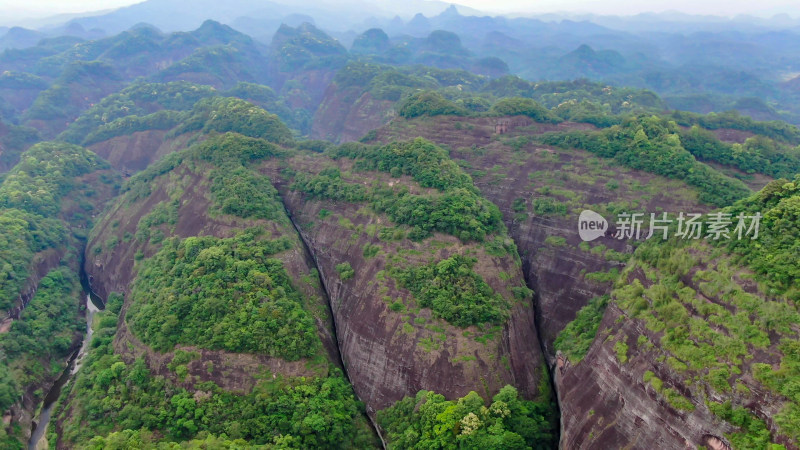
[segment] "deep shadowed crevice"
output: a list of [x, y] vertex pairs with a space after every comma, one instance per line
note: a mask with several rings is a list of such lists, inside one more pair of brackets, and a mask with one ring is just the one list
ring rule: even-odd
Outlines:
[[105, 300], [103, 299], [94, 292], [91, 287], [91, 279], [85, 269], [86, 255], [85, 257], [86, 247], [86, 243], [84, 243], [81, 251], [80, 252], [80, 259], [79, 278], [81, 286], [84, 292], [89, 295], [92, 302], [96, 306], [101, 310], [105, 310]]
[[548, 381], [550, 385], [553, 396], [554, 403], [556, 407], [555, 415], [557, 420], [556, 432], [558, 433], [556, 441], [560, 443], [561, 437], [561, 422], [562, 422], [558, 388], [555, 379], [555, 375], [556, 366], [548, 363], [547, 352], [544, 337], [541, 332], [542, 328], [541, 323], [541, 313], [538, 306], [539, 304], [538, 283], [531, 277], [530, 262], [525, 260], [520, 254], [520, 258], [523, 262], [522, 269], [523, 277], [527, 287], [534, 291], [532, 306], [534, 313], [534, 322], [541, 353], [548, 371]]
[[[324, 278], [315, 254], [311, 250], [304, 236], [301, 232], [299, 227], [295, 222], [289, 210], [286, 208], [284, 202], [284, 209], [301, 241], [306, 255], [314, 264], [323, 293], [324, 297], [331, 319], [333, 336], [337, 347], [337, 352], [344, 375], [350, 385], [354, 386], [349, 376], [342, 351], [339, 347], [339, 341], [337, 331], [336, 318], [333, 313], [329, 291]], [[373, 429], [379, 438], [384, 449], [386, 449], [386, 444], [380, 431], [380, 427], [370, 415], [365, 413]], [[360, 402], [361, 400], [354, 391], [353, 393]]]

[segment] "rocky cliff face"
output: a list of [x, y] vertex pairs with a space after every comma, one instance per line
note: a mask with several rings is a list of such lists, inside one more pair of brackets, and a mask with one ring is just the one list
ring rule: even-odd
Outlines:
[[[473, 390], [488, 398], [506, 384], [515, 385], [526, 398], [539, 398], [542, 383], [548, 382], [538, 341], [533, 308], [529, 298], [514, 302], [507, 321], [500, 326], [459, 328], [433, 316], [431, 310], [416, 307], [413, 295], [387, 274], [393, 264], [410, 267], [444, 259], [457, 254], [470, 254], [479, 259], [474, 269], [497, 292], [513, 300], [512, 290], [522, 280], [520, 262], [511, 254], [493, 257], [479, 244], [462, 242], [455, 237], [439, 233], [419, 243], [404, 238], [384, 240], [379, 237], [382, 229], [394, 229], [395, 225], [385, 215], [368, 212], [363, 204], [326, 200], [316, 200], [292, 189], [288, 179], [278, 185], [284, 202], [316, 262], [331, 302], [339, 346], [346, 369], [358, 395], [367, 405], [368, 412], [373, 413], [421, 390], [434, 390], [450, 398], [461, 397]], [[315, 173], [334, 162], [343, 172], [353, 167], [347, 160], [332, 161], [324, 157], [307, 155], [291, 158], [289, 165], [293, 171]], [[371, 172], [354, 175], [346, 181], [366, 185], [381, 183], [405, 185], [416, 191], [424, 190], [408, 177], [394, 179], [385, 174]], [[341, 263], [347, 263], [353, 270], [353, 278], [343, 279], [337, 269]], [[277, 166], [264, 167], [273, 179], [279, 179]], [[367, 256], [365, 249], [380, 249], [375, 256]]]
[[[795, 449], [779, 416], [787, 401], [753, 379], [752, 363], [781, 365], [780, 333], [768, 336], [767, 343], [744, 348], [753, 355], [750, 362], [742, 353], [720, 362], [731, 366], [723, 387], [716, 385], [709, 368], [692, 367], [692, 361], [666, 338], [670, 328], [641, 315], [631, 298], [655, 298], [669, 271], [652, 261], [629, 260], [639, 241], [613, 239], [615, 217], [620, 211], [705, 213], [709, 208], [699, 203], [696, 191], [680, 182], [625, 168], [584, 151], [559, 149], [536, 144], [532, 138], [545, 132], [590, 128], [583, 123], [541, 124], [522, 117], [486, 118], [427, 117], [410, 120], [396, 118], [370, 135], [373, 142], [389, 142], [423, 136], [443, 146], [473, 179], [482, 196], [499, 207], [505, 227], [495, 236], [507, 250], [498, 254], [487, 245], [438, 232], [424, 239], [410, 240], [410, 229], [370, 206], [369, 200], [311, 194], [296, 185], [299, 179], [336, 171], [343, 184], [340, 188], [386, 189], [418, 195], [437, 195], [410, 176], [360, 168], [356, 159], [291, 150], [286, 157], [267, 159], [257, 167], [277, 188], [291, 224], [249, 220], [214, 212], [208, 167], [184, 164], [156, 176], [145, 194], [129, 191], [107, 213], [91, 235], [85, 268], [94, 290], [103, 297], [117, 291], [129, 295], [138, 260], [155, 255], [160, 241], [137, 236], [148, 226], [148, 235], [232, 237], [238, 230], [257, 225], [266, 227], [273, 237], [290, 236], [295, 246], [281, 257], [294, 280], [314, 302], [317, 330], [330, 361], [342, 359], [354, 389], [371, 415], [420, 390], [432, 390], [454, 399], [474, 390], [488, 398], [508, 383], [517, 387], [525, 398], [539, 398], [548, 379], [546, 361], [553, 371], [561, 412], [561, 448], [729, 448], [740, 430], [721, 409], [726, 401], [744, 409], [782, 444]], [[458, 254], [476, 258], [475, 271], [496, 293], [511, 301], [507, 320], [495, 325], [456, 326], [420, 307], [413, 293], [401, 285], [393, 271], [442, 261]], [[679, 297], [689, 291], [675, 290], [687, 312], [683, 320], [695, 328], [710, 324], [710, 331], [691, 342], [703, 351], [702, 339], [752, 339], [708, 312], [715, 308], [729, 309], [734, 316], [746, 306], [732, 304], [728, 294], [709, 290], [706, 272], [723, 270], [710, 261], [712, 252], [705, 248], [688, 251], [691, 270], [681, 274], [680, 285], [697, 294], [695, 302]], [[181, 350], [201, 352], [200, 362], [187, 364], [194, 381], [213, 381], [230, 391], [247, 392], [256, 384], [252, 373], [257, 367], [293, 376], [308, 374], [303, 365], [272, 358], [180, 346]], [[120, 169], [136, 171], [157, 158], [202, 137], [186, 136], [181, 140], [165, 141], [163, 131], [145, 131], [96, 144], [94, 148]], [[318, 137], [351, 140], [389, 116], [367, 115], [367, 111], [388, 111], [388, 107], [363, 95], [346, 112], [333, 101], [320, 110], [315, 127]], [[611, 297], [588, 352], [577, 357], [560, 350], [557, 338], [591, 300], [603, 296]], [[172, 356], [155, 352], [137, 338], [125, 323], [125, 305], [113, 348], [129, 362], [143, 357], [153, 371], [181, 384], [166, 367]], [[583, 243], [577, 233], [577, 216], [584, 208], [601, 213], [612, 225], [605, 238]], [[774, 300], [737, 272], [731, 284], [767, 303]], [[153, 223], [147, 218], [159, 208], [169, 208], [172, 221]], [[204, 361], [228, 368], [225, 373], [205, 370]], [[516, 296], [524, 280], [535, 296]], [[629, 286], [641, 286], [643, 292], [630, 297]], [[305, 281], [320, 274], [321, 287]]]
[[311, 133], [312, 138], [328, 140], [334, 142], [349, 142], [356, 141], [364, 136], [369, 131], [380, 127], [387, 123], [395, 116], [393, 107], [395, 102], [387, 100], [380, 100], [373, 98], [370, 92], [363, 92], [363, 86], [341, 87], [334, 83], [329, 84], [321, 103], [314, 116]]
[[[746, 406], [758, 420], [764, 420], [778, 443], [793, 446], [771, 419], [786, 403], [745, 374], [724, 381], [726, 387], [741, 384], [740, 392], [732, 395], [720, 387], [718, 392], [691, 381], [660, 335], [616, 305], [614, 295], [600, 325], [598, 335], [583, 361], [573, 361], [556, 350], [556, 337], [590, 300], [613, 292], [615, 274], [624, 270], [637, 242], [612, 239], [617, 212], [625, 209], [646, 212], [708, 212], [708, 207], [698, 203], [696, 193], [680, 183], [635, 170], [629, 170], [581, 151], [563, 150], [535, 145], [526, 137], [555, 128], [518, 118], [498, 119], [470, 119], [440, 118], [408, 121], [397, 119], [377, 132], [377, 140], [386, 142], [419, 134], [448, 147], [451, 155], [471, 173], [484, 195], [500, 206], [510, 234], [519, 248], [526, 280], [536, 293], [537, 324], [547, 357], [552, 366], [561, 410], [561, 448], [731, 448], [731, 434], [741, 430], [714, 413], [703, 399]], [[612, 225], [605, 238], [582, 244], [577, 232], [577, 216], [582, 209], [592, 209], [604, 215]], [[653, 286], [652, 273], [632, 272], [623, 284], [637, 280], [646, 286]], [[704, 292], [701, 280], [688, 278], [684, 284], [698, 292]], [[775, 365], [779, 356], [759, 354], [755, 360]], [[687, 306], [690, 316], [705, 322], [710, 318]], [[621, 341], [631, 350], [620, 359]], [[694, 263], [695, 270], [702, 270], [705, 263], [698, 258]], [[565, 123], [556, 127], [563, 129], [582, 125]], [[704, 294], [704, 301], [720, 302], [709, 294]], [[700, 367], [695, 376], [709, 376]], [[678, 394], [686, 397], [686, 403], [676, 399]], [[757, 293], [745, 283], [742, 289]], [[749, 369], [742, 367], [737, 373], [746, 374]]]
[[663, 244], [660, 253], [638, 252], [611, 293], [611, 302], [600, 324], [598, 335], [585, 358], [575, 365], [560, 354], [555, 374], [562, 411], [562, 431], [561, 444], [563, 448], [650, 448], [654, 445], [660, 448], [759, 448], [772, 442], [796, 449], [792, 396], [769, 387], [775, 385], [759, 373], [760, 368], [787, 367], [787, 343], [797, 339], [797, 313], [779, 296], [773, 296], [755, 282], [751, 271], [735, 262], [730, 256], [703, 243], [677, 244]]
[[117, 137], [91, 145], [89, 149], [105, 159], [117, 170], [128, 176], [142, 170], [165, 155], [184, 148], [195, 134], [188, 134], [168, 139], [166, 137], [168, 131], [160, 130], [147, 130]]
[[344, 65], [347, 52], [341, 44], [309, 23], [303, 23], [295, 29], [283, 24], [273, 37], [269, 47], [268, 58], [271, 63], [269, 74], [272, 87], [284, 94], [288, 105], [294, 108], [304, 108], [313, 112], [322, 100], [326, 89], [333, 79], [336, 71]]
[[[296, 286], [313, 301], [318, 333], [330, 360], [337, 364], [339, 356], [323, 291], [313, 283], [301, 282], [302, 277], [314, 277], [313, 265], [290, 223], [246, 219], [229, 215], [209, 213], [214, 209], [208, 190], [207, 168], [194, 171], [184, 165], [155, 180], [148, 196], [136, 198], [136, 194], [130, 192], [114, 204], [94, 230], [88, 244], [85, 268], [92, 290], [103, 299], [115, 292], [129, 296], [136, 273], [136, 262], [154, 255], [160, 249], [160, 240], [151, 238], [156, 234], [183, 239], [194, 236], [232, 237], [238, 232], [251, 227], [264, 226], [272, 238], [288, 237], [294, 241], [292, 249], [281, 254], [281, 260], [289, 273], [296, 279]], [[291, 375], [307, 374], [302, 363], [287, 363], [277, 358], [251, 356], [222, 351], [204, 350], [197, 364], [189, 366], [190, 372], [201, 380], [210, 379], [231, 390], [246, 391], [254, 385], [256, 372], [252, 368], [260, 365], [276, 372]], [[123, 309], [114, 347], [130, 361], [143, 356], [156, 373], [167, 372], [164, 366], [169, 357], [152, 351], [131, 333], [125, 321], [126, 304]], [[146, 217], [155, 210], [169, 208], [173, 220], [155, 224]], [[204, 361], [216, 361], [217, 373], [206, 371]], [[181, 349], [188, 351], [199, 350], [189, 347]]]
[[621, 334], [635, 346], [635, 337], [649, 335], [642, 322], [627, 320], [617, 306], [610, 305], [600, 325], [600, 330], [611, 330], [596, 341], [587, 355], [577, 366], [572, 366], [569, 360], [560, 355], [554, 373], [561, 410], [561, 436], [560, 447], [565, 449], [580, 448], [593, 449], [616, 448], [646, 449], [653, 448], [726, 448], [710, 446], [712, 439], [723, 440], [725, 435], [736, 429], [715, 417], [707, 408], [701, 407], [690, 412], [673, 407], [657, 393], [653, 386], [643, 381], [643, 373], [650, 368], [657, 355], [649, 352], [639, 352], [625, 364], [620, 364], [612, 342], [603, 340], [603, 336]]
[[[309, 260], [300, 245], [281, 257], [289, 272], [298, 277], [318, 271], [329, 298], [337, 335], [325, 315], [318, 316], [318, 330], [331, 359], [338, 359], [339, 352], [359, 398], [365, 402], [371, 414], [423, 389], [434, 390], [454, 399], [475, 390], [488, 398], [508, 383], [517, 387], [525, 398], [538, 398], [547, 382], [530, 296], [515, 301], [514, 289], [523, 289], [521, 263], [513, 251], [493, 256], [479, 243], [466, 244], [453, 236], [438, 234], [418, 244], [404, 237], [385, 240], [378, 236], [383, 228], [397, 231], [387, 216], [367, 212], [362, 204], [312, 200], [292, 189], [283, 168], [314, 173], [334, 163], [342, 170], [352, 170], [352, 162], [330, 160], [322, 156], [298, 155], [287, 162], [278, 158], [265, 163], [263, 170], [277, 185], [289, 214], [312, 254]], [[135, 262], [155, 255], [160, 242], [146, 236], [174, 236], [180, 238], [201, 235], [228, 237], [249, 226], [266, 225], [274, 237], [295, 233], [272, 224], [262, 224], [228, 215], [208, 214], [213, 208], [206, 169], [183, 165], [155, 178], [145, 192], [128, 192], [119, 199], [95, 228], [90, 239], [85, 267], [93, 290], [103, 298], [116, 291], [128, 296], [137, 271]], [[470, 254], [477, 258], [476, 270], [494, 291], [513, 302], [503, 325], [460, 328], [434, 317], [430, 309], [415, 308], [412, 294], [386, 274], [391, 259], [401, 257], [406, 265], [418, 265], [445, 259], [456, 254]], [[252, 366], [268, 367], [273, 372], [299, 375], [304, 370], [268, 357], [245, 362], [245, 355], [203, 350], [197, 364], [188, 364], [188, 372], [197, 380], [212, 380], [229, 390], [246, 391], [253, 386]], [[96, 150], [107, 157], [120, 169], [144, 167], [158, 155], [181, 145], [184, 141], [165, 141], [158, 131], [147, 131], [96, 144]], [[113, 348], [129, 362], [142, 357], [154, 373], [175, 378], [165, 367], [172, 356], [154, 352], [131, 332], [125, 320], [126, 304], [121, 316]], [[388, 174], [368, 173], [368, 181], [389, 184], [396, 182]], [[343, 280], [336, 267], [347, 262], [355, 273], [353, 279]], [[430, 192], [406, 176], [397, 182], [417, 192]], [[154, 211], [167, 208], [170, 220], [156, 223], [149, 219]], [[204, 361], [214, 361], [213, 367], [227, 368], [226, 375], [205, 372]], [[374, 257], [365, 256], [364, 248], [372, 246], [382, 250]], [[325, 299], [323, 291], [307, 292], [315, 299]], [[335, 211], [334, 215], [320, 221], [324, 211]], [[357, 176], [353, 183], [368, 183]], [[200, 351], [189, 346], [180, 350]], [[508, 236], [504, 244], [513, 246]]]
[[451, 149], [451, 156], [462, 163], [484, 195], [500, 207], [510, 235], [518, 246], [526, 279], [535, 293], [539, 330], [550, 364], [555, 360], [554, 341], [558, 334], [591, 299], [609, 293], [611, 278], [605, 279], [599, 274], [621, 269], [633, 249], [632, 242], [610, 239], [582, 245], [577, 232], [579, 212], [584, 209], [592, 209], [605, 216], [613, 228], [617, 210], [624, 208], [645, 212], [668, 211], [704, 212], [709, 208], [699, 204], [694, 192], [681, 183], [639, 171], [627, 169], [579, 150], [565, 150], [535, 144], [528, 138], [549, 131], [590, 128], [587, 124], [564, 123], [558, 125], [540, 124], [523, 117], [470, 119], [456, 118], [397, 119], [377, 132], [377, 140], [385, 142], [420, 135]]

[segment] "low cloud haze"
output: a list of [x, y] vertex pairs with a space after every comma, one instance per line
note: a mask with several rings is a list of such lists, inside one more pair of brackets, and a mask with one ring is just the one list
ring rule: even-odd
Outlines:
[[[679, 12], [688, 14], [711, 15], [729, 17], [740, 15], [750, 15], [762, 17], [768, 17], [778, 14], [788, 14], [793, 17], [798, 17], [796, 2], [784, 0], [768, 0], [755, 3], [747, 0], [698, 2], [691, 0], [663, 0], [643, 2], [632, 2], [628, 0], [611, 0], [600, 3], [586, 0], [539, 0], [532, 2], [528, 0], [461, 0], [455, 4], [466, 6], [489, 13], [516, 14], [539, 14], [552, 13], [579, 14], [588, 13], [602, 15], [631, 15], [649, 12]], [[0, 24], [10, 25], [19, 20], [41, 18], [61, 14], [70, 14], [106, 10], [139, 3], [139, 0], [31, 0], [24, 2], [13, 0], [0, 0]], [[317, 3], [333, 6], [337, 3], [323, 0]]]
[[54, 1], [50, 0], [30, 0], [23, 2], [16, 0], [0, 0], [0, 24], [9, 25], [19, 20], [40, 18], [63, 14], [82, 13], [107, 10], [138, 3], [141, 0], [81, 0], [77, 1], [73, 0]]
[[649, 12], [680, 12], [690, 14], [712, 15], [729, 17], [742, 14], [764, 17], [787, 13], [794, 17], [798, 16], [798, 10], [796, 1], [778, 0], [770, 0], [758, 2], [754, 2], [747, 0], [735, 0], [729, 1], [661, 0], [641, 2], [633, 2], [629, 0], [609, 0], [601, 2], [582, 0], [506, 0], [491, 1], [483, 0], [461, 0], [460, 4], [483, 10], [506, 13], [553, 13], [557, 12], [576, 13], [588, 13], [604, 15], [631, 15]]

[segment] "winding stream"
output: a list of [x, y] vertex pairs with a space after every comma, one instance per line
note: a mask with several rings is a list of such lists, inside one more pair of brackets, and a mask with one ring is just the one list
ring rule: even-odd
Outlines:
[[75, 375], [80, 368], [87, 353], [93, 333], [92, 325], [93, 319], [95, 314], [102, 309], [98, 304], [103, 305], [98, 300], [93, 299], [91, 295], [86, 294], [86, 331], [80, 349], [76, 351], [70, 359], [67, 367], [62, 374], [49, 391], [44, 400], [43, 406], [37, 419], [28, 445], [28, 450], [35, 450], [39, 448], [46, 448], [45, 440], [45, 436], [51, 417], [52, 411], [64, 385], [68, 382], [71, 377]]

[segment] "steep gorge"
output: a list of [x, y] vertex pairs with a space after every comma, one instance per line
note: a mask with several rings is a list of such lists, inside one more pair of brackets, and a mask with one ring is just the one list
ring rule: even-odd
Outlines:
[[[582, 244], [577, 232], [576, 210], [593, 209], [613, 222], [616, 211], [627, 209], [640, 211], [705, 212], [710, 208], [700, 203], [695, 192], [682, 183], [645, 172], [628, 169], [580, 150], [565, 150], [536, 143], [535, 137], [545, 132], [591, 128], [587, 124], [563, 123], [556, 126], [537, 123], [526, 117], [468, 119], [448, 117], [429, 119], [395, 120], [377, 131], [376, 140], [384, 142], [416, 136], [422, 136], [450, 149], [450, 153], [472, 176], [484, 195], [499, 206], [510, 235], [518, 246], [526, 282], [535, 292], [541, 336], [550, 365], [555, 363], [554, 342], [558, 334], [590, 300], [608, 293], [613, 278], [598, 276], [621, 270], [637, 242], [615, 239]], [[496, 133], [496, 123], [508, 123], [503, 134]], [[612, 222], [607, 237], [615, 231]]]
[[[527, 302], [513, 301], [508, 323], [502, 326], [481, 326], [459, 329], [418, 306], [411, 292], [399, 285], [392, 272], [398, 269], [443, 260], [464, 254], [477, 256], [475, 270], [494, 291], [502, 293], [504, 298], [514, 298], [514, 273], [521, 269], [512, 253], [491, 254], [480, 246], [440, 233], [418, 243], [404, 237], [410, 230], [398, 226], [384, 215], [369, 212], [362, 201], [343, 201], [310, 196], [292, 189], [287, 181], [278, 185], [286, 205], [316, 260], [331, 299], [341, 351], [355, 388], [372, 413], [420, 390], [434, 390], [450, 397], [461, 397], [473, 390], [490, 397], [506, 384], [516, 385], [529, 399], [539, 397], [541, 383], [545, 382], [532, 309]], [[412, 192], [421, 189], [410, 179], [405, 178], [395, 181], [385, 175], [369, 173], [344, 181], [359, 186], [381, 183], [394, 187], [409, 186]], [[324, 167], [330, 171], [330, 159], [310, 156], [293, 157], [288, 164], [293, 170], [314, 173]], [[353, 271], [352, 278], [341, 276], [339, 264], [347, 264]], [[338, 171], [352, 168], [346, 159], [337, 163]], [[273, 179], [281, 179], [276, 167], [267, 169]]]
[[[84, 149], [66, 144], [37, 144], [22, 155], [27, 159], [9, 173], [0, 188], [4, 208], [0, 209], [0, 220], [5, 251], [0, 286], [4, 295], [0, 307], [0, 335], [3, 344], [0, 365], [5, 396], [3, 400], [4, 422], [10, 429], [10, 433], [3, 431], [0, 443], [8, 437], [10, 444], [27, 441], [35, 414], [49, 387], [59, 376], [80, 342], [81, 298], [78, 280], [80, 254], [91, 215], [105, 207], [105, 203], [115, 195], [117, 177], [106, 163]], [[24, 384], [6, 376], [24, 373]]]
[[[622, 210], [708, 212], [695, 187], [620, 165], [586, 151], [545, 146], [536, 141], [543, 133], [593, 129], [580, 123], [542, 124], [521, 116], [468, 118], [447, 116], [394, 120], [370, 135], [367, 143], [330, 147], [323, 154], [295, 145], [273, 117], [249, 110], [258, 125], [201, 124], [193, 134], [148, 130], [95, 143], [92, 147], [111, 158], [118, 170], [144, 170], [130, 180], [91, 234], [85, 267], [94, 289], [105, 298], [124, 296], [110, 348], [125, 372], [143, 366], [172, 390], [195, 392], [197, 405], [204, 405], [210, 381], [225, 395], [245, 396], [264, 387], [259, 371], [290, 379], [331, 375], [344, 368], [370, 419], [419, 391], [435, 391], [450, 399], [463, 398], [472, 390], [489, 399], [507, 385], [516, 387], [523, 398], [549, 402], [549, 369], [553, 371], [561, 409], [562, 447], [600, 448], [656, 442], [665, 447], [732, 442], [742, 426], [723, 410], [726, 398], [739, 405], [757, 397], [753, 422], [778, 415], [790, 421], [790, 414], [776, 406], [760, 410], [758, 405], [792, 405], [749, 379], [734, 382], [752, 394], [710, 391], [683, 375], [686, 359], [679, 359], [647, 321], [621, 306], [619, 273], [623, 282], [653, 288], [651, 271], [637, 273], [627, 261], [640, 243], [606, 237], [594, 243], [581, 243], [575, 231], [574, 212], [590, 207], [612, 220]], [[180, 259], [190, 245], [235, 245], [245, 231], [258, 228], [252, 242], [291, 242], [276, 254], [308, 304], [323, 351], [310, 359], [295, 360], [183, 343], [169, 348], [129, 323], [128, 314], [136, 299], [135, 286], [144, 264], [166, 263], [174, 251]], [[493, 308], [481, 305], [483, 317], [454, 315], [426, 299], [426, 272], [448, 277], [448, 267], [457, 267], [456, 283], [469, 282], [490, 305], [508, 305], [497, 317]], [[566, 327], [584, 312], [584, 306], [610, 295], [598, 334], [579, 335], [582, 352], [558, 342]], [[104, 425], [79, 431], [70, 415], [85, 416], [83, 400], [73, 391], [60, 411], [59, 431], [73, 440], [115, 430]], [[765, 426], [779, 442], [792, 448], [785, 424], [767, 420]], [[774, 340], [767, 353], [757, 353], [756, 362], [778, 364], [781, 357]], [[355, 415], [350, 427], [367, 443], [364, 416]], [[212, 106], [227, 111], [243, 106], [223, 99]], [[698, 293], [705, 289], [699, 282], [682, 280]], [[720, 407], [697, 400], [708, 394]], [[149, 270], [175, 270], [182, 262]], [[219, 130], [250, 133], [251, 139]], [[438, 219], [425, 221], [428, 207]], [[414, 137], [425, 136], [443, 148]], [[706, 321], [708, 313], [690, 313]], [[228, 430], [204, 424], [216, 433]], [[701, 268], [705, 262], [697, 259], [691, 266]], [[742, 289], [757, 294], [746, 282]]]
[[[127, 371], [146, 370], [152, 378], [164, 380], [170, 392], [194, 392], [198, 411], [214, 408], [214, 404], [224, 398], [245, 400], [263, 389], [282, 389], [318, 383], [342, 384], [340, 358], [326, 298], [313, 265], [281, 205], [269, 192], [259, 192], [261, 203], [254, 205], [219, 203], [220, 167], [236, 168], [237, 152], [257, 151], [269, 155], [281, 150], [269, 142], [225, 134], [175, 154], [131, 180], [124, 193], [97, 224], [88, 242], [86, 268], [92, 289], [104, 298], [124, 298], [108, 352]], [[59, 447], [70, 447], [78, 440], [105, 432], [106, 422], [80, 428], [81, 418], [90, 420], [93, 406], [74, 387], [67, 392], [58, 411]], [[309, 444], [315, 439], [335, 443], [340, 433], [362, 443], [374, 441], [364, 416], [352, 409], [332, 410], [341, 429], [334, 434], [302, 437]], [[290, 323], [282, 325], [270, 319], [270, 326], [295, 328], [274, 330], [273, 339], [282, 339], [280, 347], [262, 340], [257, 336], [235, 335], [230, 322], [240, 320], [245, 309], [263, 319], [284, 317]], [[157, 312], [158, 319], [141, 319], [153, 308], [179, 308], [188, 293], [211, 302], [208, 289], [215, 289], [213, 296], [227, 299], [228, 309], [218, 302], [214, 308], [217, 319], [209, 322], [200, 310], [175, 316]], [[228, 252], [229, 268], [264, 266], [229, 286], [212, 271], [204, 278], [206, 255]], [[258, 430], [245, 423], [230, 429], [231, 419], [195, 418], [200, 429], [261, 440], [252, 433], [271, 434], [269, 429]], [[150, 303], [145, 292], [155, 283], [177, 283], [197, 283], [191, 292], [163, 286], [158, 293], [169, 290], [176, 295]], [[275, 296], [274, 303], [260, 305], [239, 296], [247, 286], [272, 289], [258, 293]], [[96, 367], [103, 359], [88, 362], [88, 372], [78, 377], [73, 386], [99, 376]], [[242, 167], [236, 173], [243, 185], [265, 181]], [[182, 279], [177, 272], [188, 263], [199, 267], [190, 278]], [[243, 420], [249, 418], [242, 403], [222, 415], [241, 414]], [[246, 320], [240, 323], [250, 334], [263, 331]], [[347, 408], [355, 408], [355, 401], [344, 392]], [[123, 421], [148, 420], [122, 413]], [[154, 320], [162, 321], [164, 325], [147, 332]], [[184, 337], [199, 332], [203, 339]], [[280, 430], [286, 430], [286, 424], [274, 424]], [[178, 317], [182, 323], [171, 332]], [[191, 248], [206, 248], [198, 254]], [[147, 383], [139, 389], [151, 389]]]
[[[397, 225], [384, 215], [369, 213], [364, 204], [308, 198], [294, 187], [287, 173], [302, 172], [312, 176], [323, 168], [350, 171], [353, 163], [346, 159], [334, 160], [307, 152], [288, 157], [270, 157], [260, 167], [275, 184], [286, 209], [311, 253], [312, 260], [304, 260], [301, 246], [281, 257], [289, 273], [302, 275], [303, 283], [313, 283], [316, 268], [322, 281], [314, 297], [329, 298], [336, 331], [319, 315], [318, 330], [332, 360], [338, 360], [338, 351], [359, 398], [366, 403], [369, 416], [420, 390], [435, 390], [450, 398], [461, 397], [474, 390], [489, 398], [507, 384], [517, 387], [523, 397], [550, 402], [549, 382], [538, 342], [534, 314], [527, 289], [515, 280], [521, 280], [521, 263], [502, 225], [481, 244], [438, 233], [418, 243], [406, 237], [413, 229]], [[94, 291], [104, 298], [119, 293], [130, 299], [139, 261], [155, 257], [163, 239], [173, 236], [182, 239], [192, 236], [233, 237], [237, 231], [259, 224], [230, 215], [214, 213], [214, 194], [208, 191], [208, 168], [197, 167], [185, 150], [151, 166], [132, 180], [153, 180], [131, 184], [94, 229], [87, 250], [86, 270]], [[475, 280], [509, 308], [499, 323], [456, 327], [416, 305], [412, 293], [398, 285], [396, 270], [462, 257], [475, 257]], [[175, 355], [153, 351], [133, 333], [125, 317], [130, 305], [127, 299], [121, 310], [113, 346], [127, 366], [141, 358], [153, 372], [187, 388], [204, 381], [213, 381], [224, 389], [246, 393], [256, 385], [251, 373], [259, 366], [289, 377], [306, 374], [297, 364], [214, 351], [179, 345], [175, 351], [199, 353], [199, 357], [186, 365], [188, 382], [179, 382], [167, 367]], [[389, 175], [373, 172], [359, 184], [410, 189], [413, 194], [438, 196], [435, 189], [424, 188], [407, 176], [395, 183]], [[230, 145], [216, 138], [195, 146], [213, 148], [221, 159]], [[342, 276], [340, 265], [345, 262], [353, 273], [351, 281]], [[270, 225], [272, 238], [287, 233]], [[324, 220], [325, 211], [336, 210], [336, 214]], [[140, 147], [137, 155], [147, 154], [148, 147]], [[162, 144], [150, 146], [148, 151], [158, 151]], [[210, 361], [215, 371], [204, 369]], [[226, 368], [225, 373], [216, 373], [217, 368]]]
[[[585, 348], [575, 362], [559, 352], [557, 337], [590, 301], [596, 302], [637, 278], [646, 286], [654, 284], [640, 272], [623, 271], [632, 252], [641, 242], [613, 239], [614, 226], [597, 243], [582, 243], [577, 235], [577, 210], [593, 209], [611, 221], [619, 210], [708, 213], [710, 207], [699, 202], [696, 192], [679, 182], [620, 167], [581, 151], [542, 146], [529, 138], [554, 128], [522, 118], [476, 119], [439, 118], [409, 120], [397, 119], [378, 131], [374, 139], [385, 142], [421, 135], [449, 148], [451, 156], [473, 175], [482, 192], [500, 207], [511, 235], [519, 247], [526, 279], [536, 293], [538, 328], [554, 376], [561, 414], [561, 448], [646, 448], [654, 444], [661, 448], [712, 445], [760, 445], [741, 429], [764, 419], [776, 442], [794, 448], [785, 424], [782, 430], [771, 420], [780, 410], [776, 405], [784, 404], [783, 416], [793, 407], [766, 391], [764, 385], [745, 380], [740, 390], [753, 395], [711, 394], [715, 402], [733, 401], [734, 406], [743, 405], [755, 414], [753, 422], [738, 422], [703, 402], [702, 388], [689, 382], [675, 367], [682, 367], [670, 353], [676, 351], [646, 327], [620, 310], [613, 294], [603, 317], [596, 340], [592, 331], [571, 340], [568, 346]], [[689, 406], [676, 407], [667, 400], [676, 390], [691, 399]], [[621, 359], [613, 336], [619, 336], [634, 353]], [[780, 356], [759, 354], [755, 361], [774, 363]], [[616, 282], [619, 271], [637, 276]], [[498, 135], [495, 123], [509, 124]], [[688, 281], [687, 285], [700, 292], [706, 289]], [[648, 337], [649, 346], [642, 350], [641, 337]], [[703, 262], [696, 261], [694, 270], [702, 271]], [[567, 122], [558, 127], [582, 127]], [[685, 354], [680, 360], [692, 366]], [[768, 297], [758, 302], [779, 301]], [[743, 289], [754, 293], [752, 284]]]

